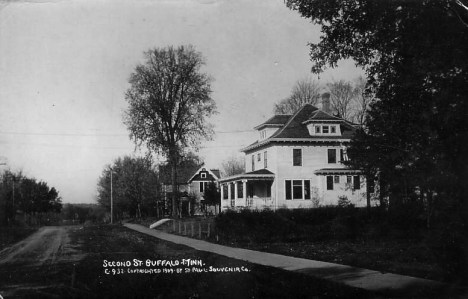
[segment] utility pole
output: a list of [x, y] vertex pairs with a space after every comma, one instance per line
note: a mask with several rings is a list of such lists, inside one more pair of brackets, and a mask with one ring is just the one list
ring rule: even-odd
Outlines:
[[110, 187], [111, 193], [111, 225], [113, 222], [113, 171], [111, 167], [110, 168], [111, 183]]

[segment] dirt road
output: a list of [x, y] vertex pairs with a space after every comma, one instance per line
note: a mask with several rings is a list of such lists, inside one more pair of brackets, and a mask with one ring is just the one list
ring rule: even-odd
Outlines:
[[68, 273], [72, 280], [73, 262], [80, 260], [83, 256], [70, 244], [69, 231], [79, 229], [81, 227], [68, 227], [52, 226], [50, 227], [44, 227], [28, 238], [14, 245], [7, 248], [0, 252], [0, 295], [6, 298], [17, 296], [21, 296], [21, 291], [27, 289], [35, 289], [39, 290], [47, 288], [54, 284], [54, 275], [63, 275], [64, 271]]

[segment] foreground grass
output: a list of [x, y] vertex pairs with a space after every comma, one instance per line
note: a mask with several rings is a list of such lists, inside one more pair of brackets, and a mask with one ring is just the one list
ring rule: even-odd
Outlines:
[[[80, 243], [82, 248], [88, 255], [76, 266], [74, 284], [86, 290], [90, 298], [375, 298], [375, 294], [361, 290], [340, 285], [316, 279], [303, 275], [255, 265], [209, 253], [201, 252], [182, 246], [162, 241], [155, 238], [131, 231], [119, 226], [91, 226], [79, 231], [72, 237], [75, 242]], [[183, 268], [182, 273], [136, 274], [123, 273], [114, 275], [106, 274], [103, 265], [103, 260], [127, 262], [135, 259], [157, 261], [157, 260], [180, 261], [186, 259], [198, 260], [204, 263], [203, 267], [188, 267], [189, 269], [202, 268], [244, 267], [250, 272], [213, 273], [209, 272], [195, 273], [185, 273], [185, 267], [172, 267], [172, 269]], [[163, 271], [164, 267], [118, 267], [114, 270], [122, 268], [124, 273], [128, 268], [159, 268]]]

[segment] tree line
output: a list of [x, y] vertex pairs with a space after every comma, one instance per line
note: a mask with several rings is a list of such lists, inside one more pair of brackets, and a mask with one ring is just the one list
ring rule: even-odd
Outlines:
[[23, 221], [27, 224], [32, 225], [41, 225], [44, 221], [44, 216], [50, 213], [60, 213], [62, 206], [61, 198], [57, 190], [53, 187], [49, 187], [47, 183], [27, 176], [23, 175], [21, 171], [15, 172], [6, 169], [0, 176], [1, 185], [0, 186], [0, 225], [3, 226], [16, 224], [16, 222]]

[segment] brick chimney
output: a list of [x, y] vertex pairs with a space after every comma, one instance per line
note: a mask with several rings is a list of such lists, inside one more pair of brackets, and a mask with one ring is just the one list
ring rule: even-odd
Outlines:
[[330, 107], [330, 93], [328, 92], [326, 92], [322, 94], [322, 97], [321, 110], [327, 113], [329, 113], [331, 112]]

